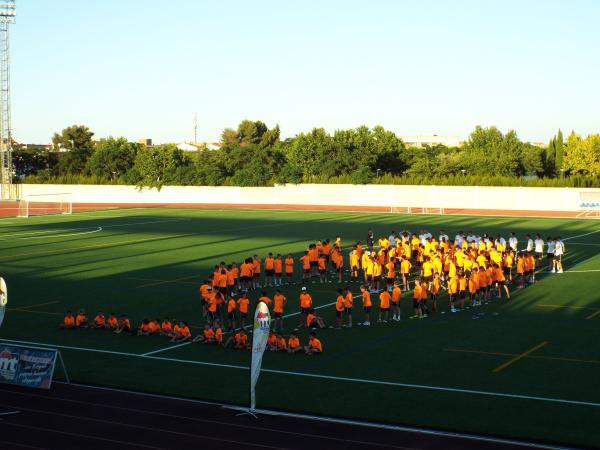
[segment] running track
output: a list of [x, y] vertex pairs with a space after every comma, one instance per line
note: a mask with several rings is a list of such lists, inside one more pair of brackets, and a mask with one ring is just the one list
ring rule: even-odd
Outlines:
[[33, 390], [0, 384], [0, 450], [42, 449], [46, 450], [95, 449], [127, 450], [214, 449], [273, 449], [284, 450], [325, 449], [329, 450], [386, 449], [411, 450], [522, 450], [528, 448], [561, 448], [548, 446], [513, 442], [499, 442], [420, 431], [403, 430], [262, 413], [256, 419], [248, 415], [239, 416], [239, 411], [215, 404], [108, 389], [55, 383], [50, 391]]

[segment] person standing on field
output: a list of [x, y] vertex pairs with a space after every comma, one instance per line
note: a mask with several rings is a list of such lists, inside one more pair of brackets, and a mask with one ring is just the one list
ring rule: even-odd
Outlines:
[[554, 267], [553, 272], [559, 273], [563, 273], [562, 257], [565, 252], [565, 247], [563, 242], [560, 236], [555, 238], [554, 261]]
[[534, 242], [534, 248], [536, 259], [536, 264], [537, 266], [541, 265], [543, 259], [544, 243], [543, 239], [542, 239], [540, 234], [538, 233]]

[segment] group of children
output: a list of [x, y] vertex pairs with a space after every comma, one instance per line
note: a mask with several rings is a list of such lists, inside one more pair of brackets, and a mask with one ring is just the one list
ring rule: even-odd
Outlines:
[[[107, 319], [102, 311], [98, 312], [90, 323], [84, 309], [80, 309], [75, 316], [71, 311], [67, 311], [59, 328], [64, 330], [71, 329], [97, 329], [110, 330], [117, 334], [125, 333], [131, 336], [147, 336], [154, 335], [165, 336], [173, 342], [185, 342], [209, 344], [213, 344], [236, 349], [250, 349], [247, 333], [243, 327], [234, 331], [228, 339], [224, 341], [224, 334], [218, 320], [206, 324], [202, 333], [194, 338], [186, 321], [174, 321], [168, 318], [152, 320], [144, 319], [137, 328], [132, 327], [131, 322], [125, 314], [121, 314], [118, 319], [114, 313], [110, 313]], [[323, 352], [322, 344], [313, 330], [310, 334], [308, 344], [302, 347], [298, 335], [292, 333], [286, 341], [282, 333], [271, 333], [267, 346], [269, 351], [286, 351], [292, 354], [303, 350], [310, 355]]]
[[143, 318], [138, 327], [133, 327], [130, 319], [123, 313], [117, 318], [116, 314], [111, 312], [107, 318], [102, 311], [98, 311], [91, 322], [88, 319], [84, 309], [80, 309], [75, 316], [70, 310], [66, 312], [62, 322], [59, 326], [60, 329], [96, 329], [109, 330], [117, 334], [124, 333], [131, 336], [143, 336], [158, 335], [167, 337], [173, 342], [182, 342], [191, 339], [192, 335], [188, 323], [184, 321], [176, 321], [168, 318], [151, 320]]
[[[515, 232], [506, 240], [502, 237], [459, 232], [452, 240], [442, 229], [436, 239], [429, 231], [392, 233], [375, 240], [373, 232], [369, 229], [365, 248], [359, 240], [348, 252], [348, 282], [361, 282], [360, 294], [355, 296], [349, 286], [337, 290], [335, 310], [337, 328], [352, 327], [352, 311], [355, 297], [361, 298], [364, 320], [357, 325], [366, 326], [371, 325], [372, 295], [378, 295], [379, 305], [378, 322], [401, 321], [400, 301], [403, 293], [412, 290], [413, 318], [424, 318], [438, 310], [438, 298], [444, 291], [448, 293], [451, 313], [490, 301], [493, 297], [510, 299], [510, 287], [515, 273], [518, 289], [535, 282], [536, 269], [542, 267], [545, 248], [549, 272], [561, 273], [565, 246], [560, 237], [548, 238], [545, 243], [537, 233], [535, 241], [527, 234], [525, 248], [519, 250]], [[207, 322], [201, 334], [194, 338], [186, 321], [144, 319], [135, 329], [125, 314], [118, 317], [112, 312], [107, 318], [100, 312], [89, 322], [83, 309], [75, 315], [68, 311], [60, 328], [67, 329], [82, 328], [103, 329], [140, 336], [153, 335], [167, 336], [172, 342], [197, 342], [249, 350], [250, 344], [245, 330], [251, 303], [247, 292], [263, 288], [257, 300], [265, 302], [272, 312], [273, 329], [266, 347], [271, 351], [294, 353], [304, 350], [306, 354], [322, 353], [323, 347], [313, 330], [326, 327], [323, 318], [316, 315], [307, 287], [302, 287], [299, 296], [300, 320], [295, 332], [303, 327], [312, 330], [307, 345], [302, 346], [297, 333], [284, 337], [283, 317], [287, 299], [278, 287], [300, 281], [294, 278], [294, 256], [268, 253], [264, 260], [255, 255], [246, 259], [241, 264], [220, 262], [199, 288], [203, 315]], [[332, 243], [327, 239], [310, 244], [299, 260], [302, 266], [302, 283], [331, 282], [330, 276], [342, 283], [344, 262], [340, 236]], [[275, 287], [273, 298], [269, 297], [265, 287]], [[224, 334], [231, 334], [225, 341]], [[221, 325], [226, 323], [226, 332]]]

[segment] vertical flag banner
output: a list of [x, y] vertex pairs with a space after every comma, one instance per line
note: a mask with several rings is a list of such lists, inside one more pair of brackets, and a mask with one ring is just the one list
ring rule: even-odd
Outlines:
[[260, 373], [263, 355], [265, 350], [270, 330], [270, 325], [271, 319], [268, 307], [264, 302], [258, 302], [254, 316], [252, 344], [252, 354], [250, 380], [250, 410], [253, 411], [256, 406], [256, 394], [255, 389]]
[[7, 301], [8, 299], [8, 292], [6, 284], [3, 278], [1, 276], [0, 278], [0, 325], [1, 327], [5, 314]]

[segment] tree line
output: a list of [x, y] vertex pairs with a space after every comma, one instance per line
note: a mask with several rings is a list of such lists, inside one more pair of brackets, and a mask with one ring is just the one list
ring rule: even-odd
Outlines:
[[428, 146], [421, 148], [409, 148], [394, 133], [380, 126], [340, 130], [330, 133], [319, 127], [282, 141], [279, 126], [269, 128], [261, 121], [244, 120], [235, 128], [224, 128], [221, 137], [221, 148], [213, 151], [201, 146], [196, 152], [184, 152], [172, 144], [149, 146], [133, 143], [122, 137], [93, 140], [94, 133], [86, 126], [73, 125], [52, 136], [52, 150], [31, 148], [14, 151], [14, 165], [18, 179], [27, 183], [98, 183], [125, 184], [159, 188], [165, 185], [212, 185], [265, 186], [284, 183], [421, 184], [570, 186], [600, 186], [600, 135], [580, 136], [572, 132], [564, 142], [560, 129], [544, 149], [521, 141], [514, 130], [503, 133], [495, 127], [476, 127], [462, 147]]

